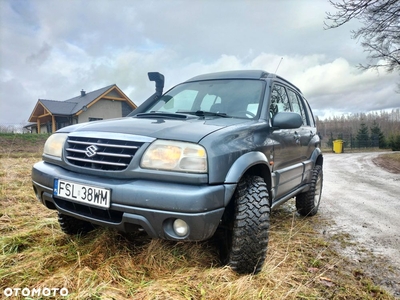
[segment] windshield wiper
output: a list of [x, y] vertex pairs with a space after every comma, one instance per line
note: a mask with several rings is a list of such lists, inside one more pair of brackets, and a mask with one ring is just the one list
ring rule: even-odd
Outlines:
[[193, 115], [205, 117], [206, 116], [216, 116], [228, 118], [231, 117], [226, 114], [227, 113], [214, 112], [198, 110], [196, 111], [179, 111], [179, 113], [186, 114], [191, 114]]

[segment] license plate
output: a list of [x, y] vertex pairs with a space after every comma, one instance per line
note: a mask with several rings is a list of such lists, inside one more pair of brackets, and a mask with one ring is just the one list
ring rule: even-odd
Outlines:
[[59, 179], [55, 179], [54, 182], [54, 191], [53, 189], [54, 196], [65, 199], [101, 208], [110, 208], [110, 189], [107, 189], [99, 187], [76, 183]]

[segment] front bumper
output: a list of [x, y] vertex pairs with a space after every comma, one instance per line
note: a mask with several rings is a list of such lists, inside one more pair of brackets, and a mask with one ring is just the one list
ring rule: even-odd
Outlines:
[[[214, 233], [218, 226], [225, 207], [231, 198], [236, 188], [236, 184], [206, 185], [196, 185], [137, 179], [113, 179], [90, 175], [80, 174], [66, 170], [58, 166], [41, 161], [32, 167], [32, 177], [33, 187], [38, 198], [47, 208], [56, 209], [60, 212], [101, 226], [113, 227], [120, 231], [129, 232], [141, 227], [150, 237], [177, 240], [189, 240], [198, 241], [210, 238]], [[78, 182], [82, 184], [93, 185], [111, 189], [111, 201], [110, 208], [106, 210], [54, 197], [53, 188], [55, 178]], [[174, 232], [172, 224], [177, 219], [183, 220], [189, 225], [189, 230], [186, 236], [180, 237]]]

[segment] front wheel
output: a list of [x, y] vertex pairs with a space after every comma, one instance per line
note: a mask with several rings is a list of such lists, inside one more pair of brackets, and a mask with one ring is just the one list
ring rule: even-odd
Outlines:
[[227, 208], [223, 218], [223, 240], [222, 238], [223, 247], [221, 251], [221, 260], [225, 263], [232, 267], [232, 269], [238, 273], [244, 274], [257, 273], [261, 271], [267, 251], [270, 214], [269, 196], [267, 187], [263, 179], [257, 176], [247, 176], [240, 181], [233, 197], [233, 200]]
[[322, 166], [316, 165], [312, 171], [312, 176], [309, 190], [296, 196], [296, 207], [299, 214], [303, 216], [313, 216], [317, 213], [319, 206], [322, 192], [323, 180], [323, 175]]
[[69, 235], [84, 234], [85, 234], [94, 229], [94, 226], [90, 223], [86, 221], [81, 220], [61, 213], [58, 213], [58, 221], [63, 232]]

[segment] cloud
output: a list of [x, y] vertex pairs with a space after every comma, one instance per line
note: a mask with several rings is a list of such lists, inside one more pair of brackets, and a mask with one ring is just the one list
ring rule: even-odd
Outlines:
[[[27, 109], [31, 106], [30, 94], [17, 79], [11, 79], [6, 81], [0, 81], [0, 125], [6, 125], [25, 124], [27, 121], [27, 112], [32, 112]], [[8, 100], [7, 102], [4, 100]]]
[[361, 71], [352, 66], [344, 58], [339, 58], [333, 61], [323, 64], [319, 64], [306, 70], [301, 76], [294, 79], [297, 84], [304, 87], [303, 90], [312, 103], [314, 108], [318, 110], [331, 110], [339, 113], [354, 112], [367, 112], [373, 110], [385, 109], [398, 107], [400, 95], [395, 92], [398, 75], [385, 73], [379, 74], [373, 70]]
[[38, 52], [30, 54], [26, 59], [26, 62], [29, 64], [40, 65], [45, 61], [47, 60], [51, 53], [52, 47], [47, 43], [43, 43], [42, 47], [40, 48]]
[[136, 103], [140, 103], [154, 92], [154, 83], [148, 81], [147, 71], [159, 71], [166, 76], [165, 89], [196, 75], [204, 73], [237, 69], [261, 69], [272, 72], [276, 73], [297, 85], [304, 93], [319, 115], [324, 115], [328, 112], [356, 112], [399, 107], [399, 95], [394, 92], [399, 78], [397, 74], [376, 73], [372, 71], [362, 72], [353, 66], [365, 60], [365, 56], [357, 42], [350, 39], [350, 29], [358, 25], [354, 22], [336, 30], [323, 30], [324, 13], [330, 9], [330, 3], [316, 0], [298, 1], [294, 0], [278, 1], [230, 1], [228, 6], [224, 0], [206, 1], [148, 1], [114, 0], [83, 1], [79, 0], [57, 1], [57, 5], [50, 5], [49, 1], [2, 0], [0, 4], [0, 122], [17, 123], [27, 120], [38, 98], [64, 100], [79, 95], [80, 90], [90, 91], [115, 83]]

